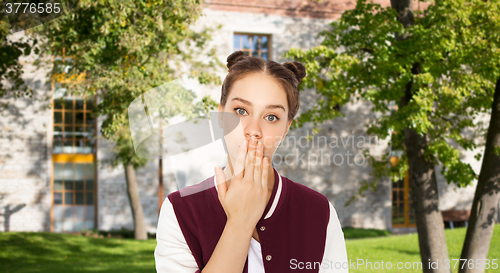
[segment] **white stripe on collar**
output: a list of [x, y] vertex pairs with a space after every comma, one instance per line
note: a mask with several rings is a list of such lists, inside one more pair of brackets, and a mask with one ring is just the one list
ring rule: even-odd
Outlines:
[[[278, 204], [282, 189], [282, 180], [280, 174], [276, 171], [278, 175], [279, 179], [277, 191], [270, 209], [264, 219], [268, 219], [272, 215]], [[217, 182], [216, 181], [215, 176], [214, 179], [214, 184], [217, 191], [218, 192]]]
[[280, 198], [280, 196], [282, 189], [282, 185], [281, 176], [277, 172], [279, 179], [278, 188], [271, 207], [264, 219], [270, 218], [273, 213], [275, 209], [276, 208]]

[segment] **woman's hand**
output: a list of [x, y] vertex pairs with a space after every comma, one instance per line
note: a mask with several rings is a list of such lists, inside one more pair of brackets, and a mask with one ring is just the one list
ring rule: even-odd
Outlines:
[[[234, 167], [234, 171], [230, 185], [230, 190], [228, 188], [223, 170], [217, 167], [215, 168], [216, 174], [215, 180], [218, 185], [218, 196], [226, 214], [227, 220], [224, 229], [214, 250], [208, 262], [202, 272], [211, 273], [242, 272], [244, 268], [252, 235], [257, 223], [262, 216], [266, 206], [268, 198], [268, 174], [270, 165], [268, 161], [263, 159], [263, 151], [262, 144], [257, 146], [257, 142], [254, 138], [249, 145], [245, 142], [240, 146]], [[249, 164], [245, 168], [245, 161]]]
[[[216, 176], [216, 182], [218, 185], [218, 196], [227, 216], [228, 222], [233, 222], [240, 224], [249, 225], [248, 227], [253, 229], [261, 218], [267, 204], [268, 196], [268, 182], [269, 162], [267, 158], [263, 158], [263, 145], [253, 137], [249, 144], [245, 141], [240, 147], [234, 168], [234, 174], [231, 180], [231, 189], [228, 190], [224, 172], [219, 166], [215, 168]], [[247, 158], [248, 165], [245, 168], [245, 162]]]

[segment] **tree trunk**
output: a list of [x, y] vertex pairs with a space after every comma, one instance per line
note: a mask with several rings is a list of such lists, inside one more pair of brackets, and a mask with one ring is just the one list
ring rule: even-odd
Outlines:
[[140, 240], [147, 240], [147, 234], [144, 221], [144, 217], [142, 207], [139, 196], [136, 178], [135, 175], [135, 170], [132, 164], [128, 164], [124, 166], [125, 170], [127, 185], [127, 191], [131, 207], [134, 224], [135, 239]]
[[476, 263], [478, 260], [485, 261], [488, 253], [494, 227], [494, 220], [498, 204], [500, 188], [500, 155], [496, 155], [494, 151], [495, 146], [500, 146], [500, 78], [496, 83], [494, 98], [492, 105], [491, 117], [487, 135], [484, 155], [473, 202], [467, 231], [461, 255], [462, 259], [472, 260], [474, 264], [471, 266], [465, 264], [463, 269], [459, 269], [459, 273], [484, 272], [484, 262], [481, 268], [477, 268]]
[[[414, 129], [404, 128], [404, 139], [409, 167], [409, 182], [415, 210], [415, 215], [423, 272], [450, 272], [450, 269], [444, 269], [444, 260], [449, 258], [447, 249], [442, 216], [439, 210], [439, 196], [434, 162], [427, 160], [424, 155], [427, 148], [429, 140], [427, 134], [418, 134]], [[391, 7], [398, 12], [398, 20], [405, 28], [414, 25], [414, 17], [412, 0], [391, 0]], [[400, 106], [404, 107], [410, 102], [413, 97], [412, 91], [412, 83], [411, 81], [406, 85], [405, 94], [400, 101]], [[412, 68], [412, 74], [419, 74], [421, 69], [421, 64], [415, 63]], [[409, 34], [395, 33], [395, 37], [400, 40], [406, 39]]]
[[[447, 248], [444, 230], [444, 225], [441, 213], [439, 210], [439, 196], [434, 162], [427, 160], [424, 155], [425, 151], [428, 146], [429, 139], [427, 134], [419, 134], [413, 129], [406, 127], [404, 130], [404, 139], [409, 167], [409, 182], [415, 211], [415, 215], [423, 272], [450, 272], [450, 269], [444, 269], [444, 260], [449, 258]], [[405, 96], [401, 98], [400, 106], [404, 107], [409, 103], [413, 95], [411, 92], [412, 82], [409, 82], [406, 87]], [[412, 69], [412, 73], [416, 74], [420, 73], [420, 64], [416, 63]]]

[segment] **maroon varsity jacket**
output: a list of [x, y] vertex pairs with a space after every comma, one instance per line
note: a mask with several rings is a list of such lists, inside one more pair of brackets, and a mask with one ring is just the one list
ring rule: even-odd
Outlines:
[[[263, 219], [268, 212], [276, 196], [277, 189], [276, 182], [269, 201], [262, 217], [257, 224], [257, 229], [263, 257], [265, 272], [319, 272], [319, 268], [309, 269], [291, 269], [290, 260], [322, 263], [325, 246], [330, 213], [329, 201], [325, 196], [303, 185], [292, 181], [282, 176], [282, 190], [272, 218]], [[227, 218], [222, 206], [218, 198], [217, 190], [214, 186], [214, 175], [200, 183], [169, 194], [168, 198], [172, 205], [183, 235], [200, 269], [203, 269], [208, 262], [224, 229]], [[196, 192], [196, 193], [181, 197], [181, 191]], [[243, 272], [248, 273], [248, 257]], [[274, 168], [275, 182], [279, 179], [277, 172]]]

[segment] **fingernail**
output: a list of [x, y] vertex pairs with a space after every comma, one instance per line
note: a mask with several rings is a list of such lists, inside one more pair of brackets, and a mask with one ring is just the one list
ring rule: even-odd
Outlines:
[[251, 140], [251, 144], [254, 145], [255, 145], [257, 141], [255, 137], [252, 137]]
[[218, 167], [214, 167], [214, 170], [216, 174], [219, 174], [220, 171]]
[[268, 161], [267, 157], [265, 157], [264, 156], [263, 161], [266, 165], [268, 162]]

